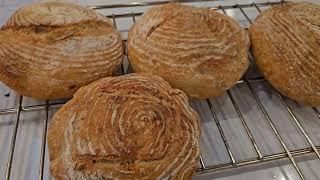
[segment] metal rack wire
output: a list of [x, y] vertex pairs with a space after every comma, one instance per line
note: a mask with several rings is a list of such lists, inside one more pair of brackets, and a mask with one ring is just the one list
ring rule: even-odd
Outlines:
[[[221, 123], [210, 100], [206, 101], [224, 144], [231, 162], [227, 163], [212, 165], [206, 165], [203, 156], [200, 157], [200, 167], [197, 173], [198, 174], [208, 173], [231, 169], [238, 167], [245, 166], [283, 159], [289, 159], [294, 168], [299, 175], [301, 179], [305, 179], [305, 176], [301, 169], [296, 161], [296, 157], [308, 154], [314, 154], [320, 160], [320, 146], [315, 144], [311, 139], [307, 131], [300, 122], [300, 120], [288, 104], [283, 96], [275, 90], [273, 91], [278, 95], [286, 110], [289, 114], [292, 121], [298, 128], [310, 146], [306, 148], [290, 150], [279, 132], [280, 130], [275, 126], [274, 121], [270, 116], [266, 108], [254, 90], [253, 85], [254, 83], [266, 81], [262, 78], [254, 78], [246, 77], [239, 81], [238, 84], [244, 84], [249, 88], [251, 95], [254, 99], [261, 113], [282, 147], [283, 151], [275, 154], [263, 155], [250, 128], [233, 95], [230, 90], [226, 91], [228, 96], [244, 129], [247, 136], [250, 140], [252, 146], [256, 154], [256, 158], [250, 158], [243, 160], [236, 160], [234, 153], [230, 146], [225, 134], [225, 129], [221, 128]], [[21, 112], [38, 111], [45, 110], [45, 113], [43, 127], [39, 174], [38, 179], [42, 180], [44, 177], [45, 166], [44, 166], [46, 147], [46, 142], [49, 110], [61, 107], [64, 103], [51, 103], [47, 100], [45, 104], [29, 105], [23, 106], [22, 104], [24, 97], [20, 96], [16, 107], [0, 109], [0, 115], [13, 114], [17, 114], [14, 122], [10, 148], [7, 161], [5, 178], [8, 180], [10, 177], [15, 149], [16, 144], [17, 132], [18, 131]], [[260, 13], [262, 7], [266, 7], [284, 3], [284, 1], [279, 1], [277, 2], [256, 3], [248, 4], [240, 4], [224, 6], [210, 7], [212, 9], [219, 10], [228, 15], [226, 9], [238, 9], [251, 25], [252, 21], [247, 14], [245, 8], [254, 8]], [[167, 1], [152, 1], [154, 2], [141, 3], [116, 4], [90, 7], [93, 9], [99, 10], [100, 9], [121, 8], [142, 6], [157, 5], [167, 3]], [[116, 28], [117, 26], [117, 22], [118, 18], [131, 18], [134, 23], [137, 17], [143, 13], [137, 12], [129, 12], [131, 13], [114, 14], [106, 16], [112, 19]], [[216, 1], [214, 0], [186, 0], [181, 2], [187, 3], [192, 2], [203, 2]], [[313, 111], [320, 120], [320, 113], [317, 108], [313, 107]], [[128, 70], [123, 64], [122, 69], [122, 73], [128, 72]], [[253, 64], [253, 58], [250, 54], [250, 59]]]

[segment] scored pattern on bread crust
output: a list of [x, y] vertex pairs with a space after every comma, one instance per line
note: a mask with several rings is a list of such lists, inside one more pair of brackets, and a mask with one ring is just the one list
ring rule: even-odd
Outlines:
[[34, 25], [32, 26], [40, 25], [55, 26], [78, 23], [89, 20], [95, 20], [110, 21], [106, 18], [90, 9], [78, 5], [65, 3], [55, 2], [48, 2], [46, 3], [36, 3], [24, 6], [16, 11], [5, 24], [7, 27], [24, 26], [29, 26]]
[[69, 97], [80, 87], [100, 78], [111, 75], [121, 64], [124, 52], [121, 38], [119, 34], [108, 19], [90, 9], [76, 5], [63, 3], [52, 2], [48, 3], [40, 3], [29, 5], [18, 10], [8, 21], [5, 26], [0, 29], [0, 77], [3, 82], [23, 95], [30, 96], [42, 99], [51, 99]]
[[307, 3], [289, 3], [285, 5], [281, 5], [265, 11], [257, 18], [250, 30], [253, 48], [253, 52], [256, 58], [257, 64], [266, 78], [278, 90], [285, 95], [293, 99], [312, 105], [320, 105], [320, 53], [319, 49], [320, 45], [320, 6], [315, 4]]
[[128, 41], [128, 51], [129, 59], [133, 67], [136, 72], [146, 72], [160, 75], [175, 87], [184, 90], [190, 97], [197, 98], [206, 98], [218, 95], [233, 85], [240, 78], [247, 68], [248, 64], [247, 53], [249, 46], [248, 36], [234, 20], [227, 16], [219, 13], [212, 10], [170, 3], [171, 4], [162, 5], [155, 7], [145, 13], [134, 25], [130, 31]]
[[180, 90], [174, 89], [160, 77], [147, 74], [130, 74], [125, 76], [104, 78], [79, 89], [72, 100], [62, 107], [55, 115], [49, 130], [48, 140], [52, 174], [58, 179], [105, 179], [109, 178], [116, 179], [190, 179], [197, 166], [200, 151], [198, 142], [200, 134], [198, 114], [189, 106], [187, 96]]

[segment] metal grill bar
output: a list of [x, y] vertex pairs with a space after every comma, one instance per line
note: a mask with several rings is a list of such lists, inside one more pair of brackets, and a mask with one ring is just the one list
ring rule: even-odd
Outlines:
[[256, 101], [265, 118], [269, 124], [275, 134], [277, 138], [281, 144], [286, 153], [293, 165], [296, 170], [301, 178], [303, 180], [305, 179], [303, 174], [298, 166], [295, 161], [291, 153], [287, 147], [287, 146], [281, 137], [277, 129], [272, 121], [263, 105], [254, 91], [253, 88], [249, 82], [247, 82], [247, 84], [249, 88], [252, 95]]
[[115, 14], [113, 14], [111, 15], [113, 22], [114, 26], [117, 30], [117, 25], [116, 21], [115, 17], [116, 19]]
[[[108, 5], [92, 6], [89, 8], [94, 9], [100, 9], [117, 8], [131, 7], [146, 6], [157, 5], [166, 4], [172, 2], [177, 2], [181, 3], [182, 1], [180, 0], [172, 0], [170, 1], [163, 1], [145, 2], [135, 2], [131, 3], [115, 4]], [[219, 1], [217, 0], [183, 0], [183, 4], [184, 3], [201, 2], [206, 2], [215, 1]]]
[[221, 9], [224, 14], [227, 15], [227, 14], [224, 7], [223, 6], [219, 6], [218, 9]]
[[262, 11], [261, 10], [256, 3], [253, 3], [253, 5], [257, 10], [260, 14]]
[[243, 7], [241, 7], [237, 4], [238, 9], [239, 8], [241, 12], [250, 24], [252, 24], [252, 21], [244, 11], [242, 8]]
[[0, 115], [2, 115], [16, 113], [17, 109], [18, 108], [6, 108], [8, 109], [4, 109], [0, 110]]
[[319, 110], [314, 107], [313, 108], [314, 112], [315, 112], [319, 119], [320, 119], [320, 112], [318, 111]]
[[[104, 5], [94, 6], [90, 6], [88, 7], [95, 10], [102, 9], [118, 8], [131, 7], [147, 6], [156, 5], [166, 4], [169, 2], [187, 3], [200, 2], [207, 2], [220, 1], [218, 0], [186, 0], [180, 1], [182, 0], [177, 0], [175, 1], [162, 1], [146, 2], [134, 3], [118, 4]], [[279, 4], [279, 2], [267, 2], [263, 3], [256, 3], [257, 6], [270, 6]], [[226, 9], [230, 9], [237, 8], [237, 5], [224, 5], [226, 6], [222, 6]], [[251, 7], [254, 5], [252, 4], [239, 4], [239, 6], [243, 8], [247, 7]], [[214, 7], [212, 8], [216, 8], [218, 7]]]
[[49, 108], [49, 103], [50, 102], [46, 101], [45, 110], [46, 111], [45, 114], [45, 120], [43, 126], [42, 138], [41, 153], [40, 161], [39, 178], [37, 179], [42, 180], [43, 180], [44, 168], [45, 157], [47, 137], [48, 120]]
[[[278, 91], [274, 89], [274, 90], [280, 99], [282, 103], [285, 107], [288, 113], [290, 114], [291, 118], [297, 126], [308, 142], [311, 146], [318, 158], [320, 158], [320, 155], [317, 149], [311, 139], [308, 135], [305, 130], [300, 123], [297, 118], [294, 114], [292, 110], [284, 99], [284, 98]], [[242, 13], [248, 21], [252, 24], [252, 22], [245, 12], [243, 10], [240, 6], [239, 8]], [[256, 7], [259, 13], [261, 12], [260, 9], [259, 9]], [[282, 0], [281, 3], [285, 3], [286, 2]]]
[[[302, 173], [302, 172], [296, 163], [291, 153], [287, 147], [287, 146], [281, 137], [279, 133], [271, 119], [267, 113], [264, 107], [260, 101], [258, 97], [255, 93], [250, 83], [248, 82], [247, 81], [248, 88], [249, 86], [250, 91], [254, 97], [254, 98], [258, 104], [259, 107], [262, 111], [266, 119], [271, 127], [277, 138], [280, 142], [282, 146], [286, 152], [288, 156], [294, 167], [298, 173], [301, 178], [301, 179], [305, 179], [303, 174]], [[236, 6], [240, 9], [241, 12], [248, 21], [251, 25], [253, 23], [244, 11], [240, 6]], [[261, 12], [255, 4], [255, 6], [260, 14], [260, 12]], [[251, 59], [250, 57], [251, 60], [252, 62], [253, 60]], [[251, 57], [253, 56], [249, 56]]]
[[[253, 5], [256, 4], [256, 6], [261, 7], [268, 6], [277, 5], [280, 3], [278, 2], [267, 2], [265, 3], [258, 3], [244, 4], [228, 5], [230, 6], [226, 5], [221, 6], [225, 9], [235, 9], [240, 7], [243, 8], [247, 8], [255, 6]], [[214, 7], [210, 9], [219, 9], [219, 5], [218, 7]]]
[[[248, 136], [251, 141], [252, 145], [253, 145], [256, 152], [260, 160], [262, 157], [262, 156], [261, 152], [258, 147], [253, 137], [251, 132], [250, 132], [249, 128], [246, 123], [242, 115], [240, 110], [235, 101], [232, 94], [228, 89], [227, 92], [227, 93], [234, 107], [241, 122]], [[220, 6], [219, 5], [219, 9], [221, 9], [226, 16], [227, 14], [225, 10], [224, 7]], [[243, 10], [242, 11], [244, 14]]]
[[204, 171], [206, 168], [204, 161], [202, 157], [202, 155], [200, 155], [200, 161], [199, 159], [201, 167], [201, 171]]
[[136, 22], [135, 15], [133, 11], [131, 14], [133, 22], [134, 24]]
[[[255, 7], [260, 10], [259, 12], [261, 12], [260, 8], [258, 7], [265, 7], [273, 5], [276, 5], [280, 3], [278, 2], [268, 2], [264, 3], [260, 3], [244, 4], [240, 4], [228, 6], [224, 6], [210, 7], [210, 9], [217, 10], [221, 8], [219, 7], [223, 7], [223, 9], [231, 9], [240, 8], [238, 7], [244, 8]], [[105, 17], [112, 18], [120, 18], [131, 17], [132, 15], [132, 13], [124, 13], [122, 14], [116, 14], [108, 15]], [[92, 6], [88, 8], [95, 9], [101, 9], [112, 8], [108, 5], [106, 6]], [[143, 14], [144, 13], [134, 13], [133, 12], [134, 16], [139, 16]], [[209, 1], [211, 0], [206, 0]], [[204, 0], [203, 2], [205, 2]]]
[[[215, 165], [206, 167], [206, 169], [202, 172], [199, 171], [198, 174], [203, 174], [219, 172], [225, 170], [234, 169], [232, 168], [239, 167], [247, 166], [251, 165], [263, 163], [287, 158], [288, 156], [286, 152], [281, 152], [283, 153], [279, 153], [270, 155], [263, 156], [263, 158], [262, 159], [256, 158], [249, 159], [241, 161], [239, 161], [235, 163], [228, 163]], [[301, 149], [290, 151], [292, 155], [292, 156], [297, 157], [305, 155], [310, 155], [314, 154], [314, 152], [312, 148], [304, 148], [302, 149]], [[320, 146], [316, 146], [317, 149], [320, 150]]]
[[[247, 82], [247, 84], [251, 92], [263, 113], [270, 126], [287, 154], [294, 167], [298, 173], [302, 180], [304, 177], [301, 171], [297, 165], [287, 146], [281, 137], [273, 122], [271, 120], [264, 107], [255, 93], [252, 88], [249, 82]], [[252, 21], [244, 11], [241, 6], [240, 7], [237, 3], [236, 7], [240, 9], [241, 12], [250, 24], [252, 24]], [[224, 7], [220, 6], [220, 9], [227, 15], [226, 10], [225, 12]], [[232, 100], [233, 100], [232, 96], [229, 95], [231, 99]], [[253, 62], [253, 61], [250, 57], [251, 61], [252, 64]], [[229, 91], [228, 94], [230, 94]], [[235, 106], [234, 106], [235, 108], [237, 107]]]
[[[113, 22], [115, 28], [117, 29], [117, 27], [116, 18], [114, 14], [112, 14], [112, 18]], [[125, 70], [124, 65], [122, 62], [121, 67], [121, 73], [122, 75], [125, 74], [125, 71], [124, 68]]]
[[10, 148], [9, 155], [6, 168], [6, 178], [4, 179], [9, 180], [10, 178], [11, 170], [13, 157], [14, 153], [15, 146], [17, 134], [19, 123], [21, 110], [21, 106], [23, 98], [23, 96], [19, 96], [18, 107], [15, 121], [14, 122], [14, 126], [12, 136]]
[[[45, 108], [46, 104], [41, 104], [37, 105], [33, 105], [25, 106], [21, 107], [21, 111], [24, 112], [37, 111], [46, 109]], [[18, 108], [7, 108], [9, 109], [4, 109], [0, 110], [0, 115], [12, 114], [17, 112]], [[52, 109], [56, 109], [61, 107], [64, 103], [53, 103], [48, 106]]]
[[301, 132], [304, 136], [308, 142], [309, 143], [319, 159], [320, 157], [320, 155], [317, 149], [312, 141], [302, 126], [297, 118], [294, 114], [292, 110], [284, 99], [284, 98], [279, 92], [275, 90], [276, 94], [277, 94], [281, 101], [284, 105], [288, 113], [290, 114], [291, 118], [298, 127]]
[[105, 17], [112, 18], [114, 16], [116, 18], [127, 18], [132, 16], [132, 15], [136, 16], [140, 16], [144, 13], [125, 13], [123, 14], [118, 14], [108, 15]]
[[232, 163], [234, 164], [236, 162], [233, 154], [230, 147], [228, 142], [226, 138], [220, 123], [214, 111], [211, 103], [210, 100], [207, 100], [208, 105], [214, 120], [216, 124], [222, 139], [227, 150], [227, 151]]
[[259, 159], [261, 159], [263, 157], [260, 150], [259, 150], [258, 146], [255, 141], [249, 128], [246, 123], [242, 114], [238, 106], [235, 101], [233, 96], [231, 92], [228, 89], [227, 93], [234, 107], [241, 122], [249, 138], [250, 139], [253, 146], [257, 154]]

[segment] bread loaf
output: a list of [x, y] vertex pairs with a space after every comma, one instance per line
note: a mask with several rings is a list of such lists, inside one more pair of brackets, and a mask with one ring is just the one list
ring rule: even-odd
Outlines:
[[0, 80], [19, 93], [23, 95], [41, 99], [52, 99], [70, 97], [80, 87], [102, 77], [109, 76], [119, 67], [122, 61], [123, 53], [123, 47], [120, 35], [113, 26], [110, 20], [103, 16], [87, 8], [72, 4], [56, 2], [48, 2], [46, 3], [36, 3], [21, 8], [15, 12], [0, 30]]
[[257, 17], [250, 29], [250, 34], [253, 53], [259, 68], [267, 80], [279, 91], [286, 96], [303, 103], [315, 106], [320, 106], [320, 53], [319, 49], [320, 45], [320, 6], [315, 4], [307, 3], [287, 3], [287, 4], [274, 7], [265, 11]]
[[174, 89], [160, 77], [146, 74], [130, 74], [125, 76], [104, 78], [79, 89], [71, 100], [60, 109], [54, 116], [50, 125], [48, 135], [48, 143], [52, 174], [57, 180], [66, 179], [74, 180], [109, 179], [190, 179], [197, 166], [199, 158], [199, 118], [197, 114], [188, 104], [187, 96], [180, 90]]
[[248, 59], [247, 55], [249, 46], [249, 40], [245, 31], [231, 18], [213, 10], [170, 3], [168, 4], [155, 7], [145, 13], [134, 25], [129, 32], [128, 45], [128, 53], [130, 62], [135, 72], [146, 72], [155, 74], [161, 76], [170, 83], [173, 87], [182, 89], [190, 98], [201, 99], [218, 96], [237, 82], [242, 77], [248, 66]]

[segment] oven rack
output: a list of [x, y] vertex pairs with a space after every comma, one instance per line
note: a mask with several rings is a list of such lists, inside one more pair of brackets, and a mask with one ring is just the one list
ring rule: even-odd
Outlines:
[[[264, 103], [255, 89], [254, 85], [258, 83], [266, 83], [263, 77], [254, 75], [247, 74], [234, 87], [225, 93], [231, 103], [241, 125], [239, 128], [243, 129], [247, 137], [250, 141], [251, 147], [255, 152], [255, 157], [246, 158], [239, 160], [235, 157], [234, 149], [231, 146], [226, 135], [227, 129], [223, 128], [221, 119], [219, 119], [217, 110], [214, 107], [214, 100], [208, 99], [201, 103], [207, 106], [211, 116], [210, 120], [217, 128], [227, 154], [230, 160], [229, 162], [221, 163], [210, 165], [206, 163], [206, 158], [202, 153], [200, 158], [199, 167], [196, 174], [198, 176], [209, 173], [215, 173], [228, 170], [232, 170], [238, 167], [245, 167], [260, 164], [271, 161], [283, 160], [288, 160], [300, 178], [305, 179], [305, 174], [299, 166], [297, 162], [297, 158], [304, 155], [310, 155], [316, 159], [320, 160], [320, 144], [315, 143], [310, 134], [303, 124], [304, 119], [299, 118], [295, 111], [289, 103], [287, 98], [283, 96], [278, 92], [270, 87], [271, 90], [280, 101], [285, 110], [289, 116], [290, 121], [295, 125], [308, 145], [307, 147], [290, 149], [283, 137], [282, 129], [276, 125], [277, 119], [273, 118], [268, 111], [268, 107]], [[5, 179], [9, 180], [13, 173], [19, 173], [12, 170], [13, 159], [15, 151], [17, 135], [22, 112], [36, 112], [45, 111], [43, 119], [43, 128], [41, 140], [42, 141], [38, 173], [38, 180], [46, 179], [44, 174], [49, 171], [44, 162], [48, 161], [46, 141], [47, 135], [47, 128], [50, 120], [49, 115], [50, 110], [59, 108], [67, 101], [46, 101], [43, 103], [28, 105], [23, 105], [24, 96], [18, 96], [18, 101], [16, 106], [11, 108], [4, 108], [0, 109], [0, 123], [3, 115], [15, 114], [15, 119], [12, 120], [13, 125], [12, 134], [5, 170]], [[257, 141], [244, 112], [242, 111], [237, 99], [237, 95], [232, 90], [238, 86], [245, 86], [247, 90], [254, 102], [263, 118], [268, 125], [270, 130], [276, 138], [282, 149], [279, 153], [263, 153]], [[247, 8], [255, 9], [260, 14], [263, 9], [286, 2], [284, 1], [273, 1], [269, 2], [243, 4], [227, 5], [209, 6], [211, 9], [216, 10], [228, 15], [228, 10], [238, 10], [242, 15], [247, 24], [251, 24], [253, 20], [247, 13]], [[151, 1], [153, 2], [137, 3], [115, 4], [109, 5], [93, 6], [89, 7], [96, 10], [106, 10], [116, 8], [128, 8], [152, 6], [166, 3], [170, 1]], [[122, 18], [130, 18], [133, 24], [143, 12], [137, 12], [133, 11], [129, 12], [105, 15], [113, 20], [115, 26], [117, 28], [118, 20]], [[120, 73], [125, 74], [130, 72], [130, 68], [126, 57]], [[185, 0], [183, 1], [175, 1], [182, 3], [212, 2], [217, 0]], [[320, 115], [319, 108], [315, 107], [310, 107], [318, 121], [320, 121]], [[250, 68], [254, 70], [254, 59], [250, 53], [249, 58], [251, 62]], [[202, 114], [201, 110], [197, 109], [200, 115]], [[127, 43], [124, 37], [124, 43]], [[267, 142], [259, 142], [262, 143], [269, 143]], [[191, 102], [195, 104], [198, 102]]]

